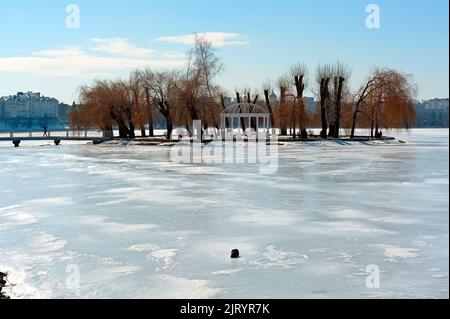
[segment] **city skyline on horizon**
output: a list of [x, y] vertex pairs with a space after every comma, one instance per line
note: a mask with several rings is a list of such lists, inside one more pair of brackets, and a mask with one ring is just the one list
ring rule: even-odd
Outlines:
[[[76, 89], [96, 78], [127, 78], [130, 71], [147, 65], [157, 69], [181, 68], [185, 61], [186, 53], [192, 45], [194, 31], [203, 34], [218, 50], [218, 54], [223, 60], [226, 70], [217, 82], [232, 94], [233, 89], [247, 87], [261, 91], [262, 84], [270, 78], [273, 84], [282, 73], [287, 71], [292, 64], [303, 63], [309, 67], [310, 85], [305, 95], [313, 96], [313, 78], [316, 65], [341, 61], [352, 68], [351, 89], [357, 89], [375, 66], [393, 68], [412, 75], [419, 88], [417, 99], [448, 98], [448, 1], [437, 1], [431, 5], [425, 2], [397, 1], [393, 3], [386, 1], [375, 1], [380, 10], [380, 29], [370, 29], [364, 24], [369, 14], [366, 9], [371, 2], [359, 0], [350, 2], [329, 3], [324, 1], [312, 2], [277, 1], [277, 5], [257, 6], [253, 0], [241, 5], [234, 1], [211, 4], [201, 0], [186, 3], [177, 1], [147, 3], [137, 0], [131, 4], [79, 1], [74, 2], [79, 10], [79, 28], [67, 27], [67, 21], [75, 11], [65, 2], [44, 1], [39, 4], [24, 0], [12, 3], [1, 4], [6, 17], [0, 23], [0, 29], [9, 31], [3, 33], [0, 55], [0, 96], [12, 95], [20, 91], [36, 91], [69, 104], [77, 100]], [[244, 14], [236, 14], [237, 6]], [[258, 18], [241, 18], [250, 15]], [[427, 24], [416, 23], [422, 19]]]

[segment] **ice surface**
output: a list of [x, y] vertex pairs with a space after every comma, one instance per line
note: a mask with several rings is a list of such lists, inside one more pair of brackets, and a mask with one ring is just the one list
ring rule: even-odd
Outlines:
[[[393, 133], [408, 144], [388, 143], [290, 143], [280, 146], [278, 172], [273, 175], [261, 175], [256, 167], [241, 165], [186, 165], [170, 163], [169, 148], [126, 145], [96, 146], [67, 142], [61, 147], [29, 141], [16, 150], [8, 143], [0, 143], [0, 271], [8, 271], [10, 284], [7, 293], [16, 298], [331, 298], [448, 298], [449, 218], [449, 157], [448, 130], [414, 130], [407, 134]], [[380, 267], [380, 289], [366, 289], [366, 266], [374, 264]], [[80, 288], [70, 286], [74, 266], [79, 268]], [[240, 249], [241, 259], [229, 259], [231, 249]]]

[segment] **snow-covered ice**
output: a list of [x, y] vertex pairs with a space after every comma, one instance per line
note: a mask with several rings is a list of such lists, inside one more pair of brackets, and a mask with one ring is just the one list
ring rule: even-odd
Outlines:
[[[408, 144], [287, 143], [279, 148], [278, 171], [273, 175], [262, 175], [256, 167], [241, 165], [188, 165], [171, 163], [168, 147], [118, 146], [98, 146], [70, 143], [57, 147], [44, 143], [24, 142], [17, 150], [8, 143], [0, 143], [0, 271], [9, 271], [10, 286], [5, 292], [16, 298], [350, 298], [448, 298], [449, 219], [449, 130], [414, 130], [409, 133], [393, 133]], [[380, 272], [380, 289], [366, 288], [367, 265], [378, 265]], [[73, 278], [73, 269], [79, 269], [79, 288], [68, 285], [68, 279]], [[240, 249], [241, 259], [230, 260], [230, 250]]]

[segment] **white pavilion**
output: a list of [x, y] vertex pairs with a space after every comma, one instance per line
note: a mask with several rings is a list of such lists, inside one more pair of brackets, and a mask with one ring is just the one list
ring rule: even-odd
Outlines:
[[221, 115], [221, 132], [222, 138], [230, 137], [233, 138], [234, 136], [241, 135], [248, 136], [254, 134], [254, 135], [264, 133], [269, 136], [270, 132], [271, 126], [270, 114], [264, 107], [250, 103], [244, 102], [242, 103], [238, 103], [231, 105], [224, 110]]

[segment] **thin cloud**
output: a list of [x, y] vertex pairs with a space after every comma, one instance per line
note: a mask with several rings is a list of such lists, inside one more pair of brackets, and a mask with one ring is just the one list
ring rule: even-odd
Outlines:
[[[28, 56], [10, 57], [0, 57], [0, 72], [26, 73], [30, 73], [41, 76], [77, 76], [89, 74], [109, 74], [116, 71], [147, 67], [159, 69], [171, 69], [180, 67], [185, 64], [186, 59], [179, 56], [174, 56], [162, 54], [160, 57], [148, 58], [141, 57], [144, 53], [157, 52], [150, 49], [143, 49], [132, 54], [124, 55], [119, 53], [119, 48], [112, 45], [113, 50], [107, 50], [108, 46], [105, 41], [105, 51], [96, 47], [86, 50], [80, 47], [73, 46], [55, 50], [47, 50], [35, 52]], [[112, 54], [114, 51], [114, 56], [104, 54]]]
[[[212, 32], [205, 32], [196, 34], [201, 37], [210, 42], [214, 47], [235, 46], [247, 45], [251, 42], [241, 39], [244, 37], [240, 34], [236, 33]], [[177, 43], [189, 45], [193, 45], [195, 42], [195, 34], [190, 34], [186, 35], [172, 36], [167, 36], [161, 37], [156, 39], [156, 41], [162, 42]]]
[[136, 58], [146, 58], [152, 56], [157, 52], [155, 50], [146, 48], [140, 48], [131, 44], [128, 39], [122, 38], [105, 38], [107, 39], [99, 38], [94, 38], [90, 40], [96, 45], [93, 49], [93, 51], [111, 54], [114, 55], [124, 56]]

